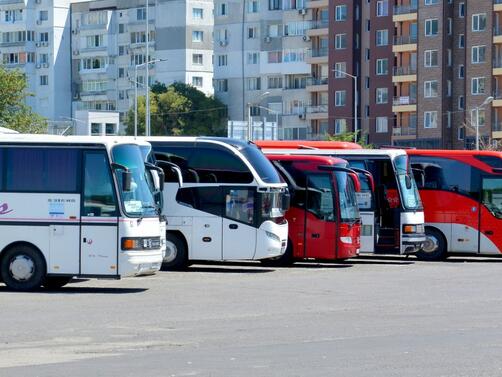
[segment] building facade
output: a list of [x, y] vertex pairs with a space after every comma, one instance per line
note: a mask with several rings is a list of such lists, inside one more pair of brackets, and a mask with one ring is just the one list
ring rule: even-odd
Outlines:
[[[317, 122], [321, 117], [327, 119], [327, 95], [316, 102], [318, 87], [322, 86], [327, 94], [327, 27], [321, 29], [322, 24], [313, 22], [313, 10], [308, 8], [308, 1], [296, 0], [215, 0], [214, 55], [215, 95], [228, 106], [229, 119], [235, 121], [243, 121], [249, 118], [274, 122], [279, 121], [279, 137], [289, 139], [318, 138], [318, 132], [310, 126], [311, 122]], [[318, 41], [319, 29], [325, 36], [323, 40], [324, 49], [313, 48], [313, 42]], [[313, 76], [312, 64], [325, 64], [325, 70], [317, 69], [319, 76]]]
[[27, 98], [27, 103], [33, 111], [54, 122], [62, 121], [71, 116], [71, 84], [70, 55], [70, 0], [0, 0], [0, 64], [9, 69], [19, 69], [26, 75], [28, 86], [28, 92], [35, 94]]
[[[119, 111], [122, 126], [125, 121], [128, 110], [134, 105], [136, 91], [134, 86], [136, 81], [139, 95], [144, 95], [146, 90], [146, 13], [145, 0], [95, 0], [73, 4], [71, 28], [72, 42], [72, 84], [73, 112], [80, 110]], [[150, 85], [157, 81], [168, 85], [174, 82], [182, 82], [193, 85], [207, 94], [212, 94], [213, 90], [212, 38], [213, 24], [213, 0], [149, 0], [149, 61], [156, 61], [149, 65]]]

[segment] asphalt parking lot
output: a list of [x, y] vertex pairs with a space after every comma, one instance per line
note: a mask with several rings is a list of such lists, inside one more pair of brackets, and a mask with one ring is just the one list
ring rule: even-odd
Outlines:
[[300, 263], [291, 268], [268, 268], [255, 263], [194, 265], [186, 272], [161, 272], [156, 276], [110, 281], [87, 280], [76, 281], [57, 292], [14, 293], [0, 284], [0, 376], [289, 376], [501, 376], [502, 370], [502, 259], [455, 258], [443, 263], [418, 262], [413, 258], [386, 258], [374, 259], [365, 257], [340, 264]]

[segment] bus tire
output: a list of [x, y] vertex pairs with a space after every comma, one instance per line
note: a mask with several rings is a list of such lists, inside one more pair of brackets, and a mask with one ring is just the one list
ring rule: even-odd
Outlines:
[[182, 270], [188, 268], [188, 252], [186, 244], [184, 240], [179, 236], [175, 234], [171, 233], [166, 233], [166, 255], [162, 264], [162, 270]]
[[17, 245], [5, 251], [1, 259], [0, 270], [4, 283], [11, 289], [18, 291], [29, 291], [39, 289], [46, 277], [46, 264], [44, 258], [39, 251], [28, 245]]
[[420, 260], [427, 261], [438, 261], [446, 259], [447, 255], [447, 243], [445, 238], [443, 234], [438, 230], [430, 227], [426, 227], [425, 231], [427, 240], [423, 248], [416, 253], [416, 257]]
[[67, 284], [72, 280], [72, 277], [62, 276], [48, 276], [42, 284], [44, 288], [48, 289], [49, 290], [56, 290], [61, 288]]
[[294, 263], [293, 252], [293, 248], [291, 240], [288, 240], [288, 244], [286, 250], [283, 255], [277, 258], [269, 259], [265, 259], [261, 260], [261, 262], [264, 266], [277, 267], [285, 267], [290, 266]]

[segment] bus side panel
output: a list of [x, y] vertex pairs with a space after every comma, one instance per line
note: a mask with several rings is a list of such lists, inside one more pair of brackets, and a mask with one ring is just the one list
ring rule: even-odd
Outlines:
[[0, 234], [0, 250], [11, 243], [20, 241], [30, 243], [37, 247], [44, 255], [47, 265], [47, 272], [54, 274], [79, 274], [79, 244], [80, 195], [76, 194], [4, 193], [2, 197], [2, 203], [7, 206], [7, 210], [1, 211], [0, 220], [1, 229]]
[[286, 213], [286, 217], [289, 224], [289, 239], [291, 240], [293, 249], [293, 257], [299, 259], [303, 259], [305, 256], [305, 210], [301, 208], [295, 207], [292, 206]]
[[360, 249], [360, 253], [375, 253], [375, 241], [376, 243], [375, 234], [375, 213], [372, 211], [361, 211], [360, 213], [362, 226], [361, 226]]
[[502, 246], [502, 234], [501, 230], [502, 226], [502, 220], [497, 218], [483, 205], [481, 205], [480, 244], [480, 254], [500, 254]]

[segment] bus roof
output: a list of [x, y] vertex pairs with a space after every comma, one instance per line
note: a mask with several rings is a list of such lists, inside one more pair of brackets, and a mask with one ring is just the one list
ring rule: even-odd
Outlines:
[[363, 149], [360, 145], [352, 142], [334, 141], [323, 141], [293, 140], [281, 141], [263, 140], [258, 141], [254, 141], [256, 145], [263, 149]]
[[411, 156], [422, 156], [434, 158], [447, 158], [459, 161], [490, 173], [497, 172], [499, 175], [502, 171], [502, 152], [496, 151], [457, 150], [407, 150], [406, 152]]
[[14, 144], [18, 143], [31, 144], [61, 144], [102, 145], [108, 148], [118, 144], [129, 144], [131, 143], [144, 144], [144, 141], [136, 140], [134, 138], [115, 136], [98, 137], [96, 136], [68, 136], [52, 135], [30, 134], [2, 134], [0, 137], [0, 143], [5, 143]]
[[208, 142], [217, 144], [228, 145], [233, 147], [238, 150], [240, 150], [251, 145], [255, 143], [224, 137], [213, 137], [199, 136], [195, 137], [191, 136], [151, 136], [149, 137], [145, 137], [146, 140], [154, 142], [156, 141], [173, 142]]
[[264, 152], [266, 154], [278, 154], [301, 155], [334, 155], [349, 156], [388, 157], [394, 159], [399, 156], [406, 155], [405, 150], [395, 149], [349, 149], [345, 150], [335, 149], [316, 149], [312, 150], [308, 149], [307, 150], [301, 149], [302, 150], [296, 149], [265, 149]]
[[276, 161], [280, 160], [285, 161], [303, 161], [328, 165], [347, 164], [346, 160], [340, 158], [327, 156], [309, 155], [296, 155], [274, 154], [269, 154], [265, 153], [267, 157], [271, 160], [275, 160]]
[[484, 150], [480, 151], [474, 150], [430, 150], [410, 149], [405, 152], [410, 155], [425, 155], [446, 157], [447, 156], [490, 156], [495, 157], [502, 158], [502, 152], [498, 151], [488, 151]]

